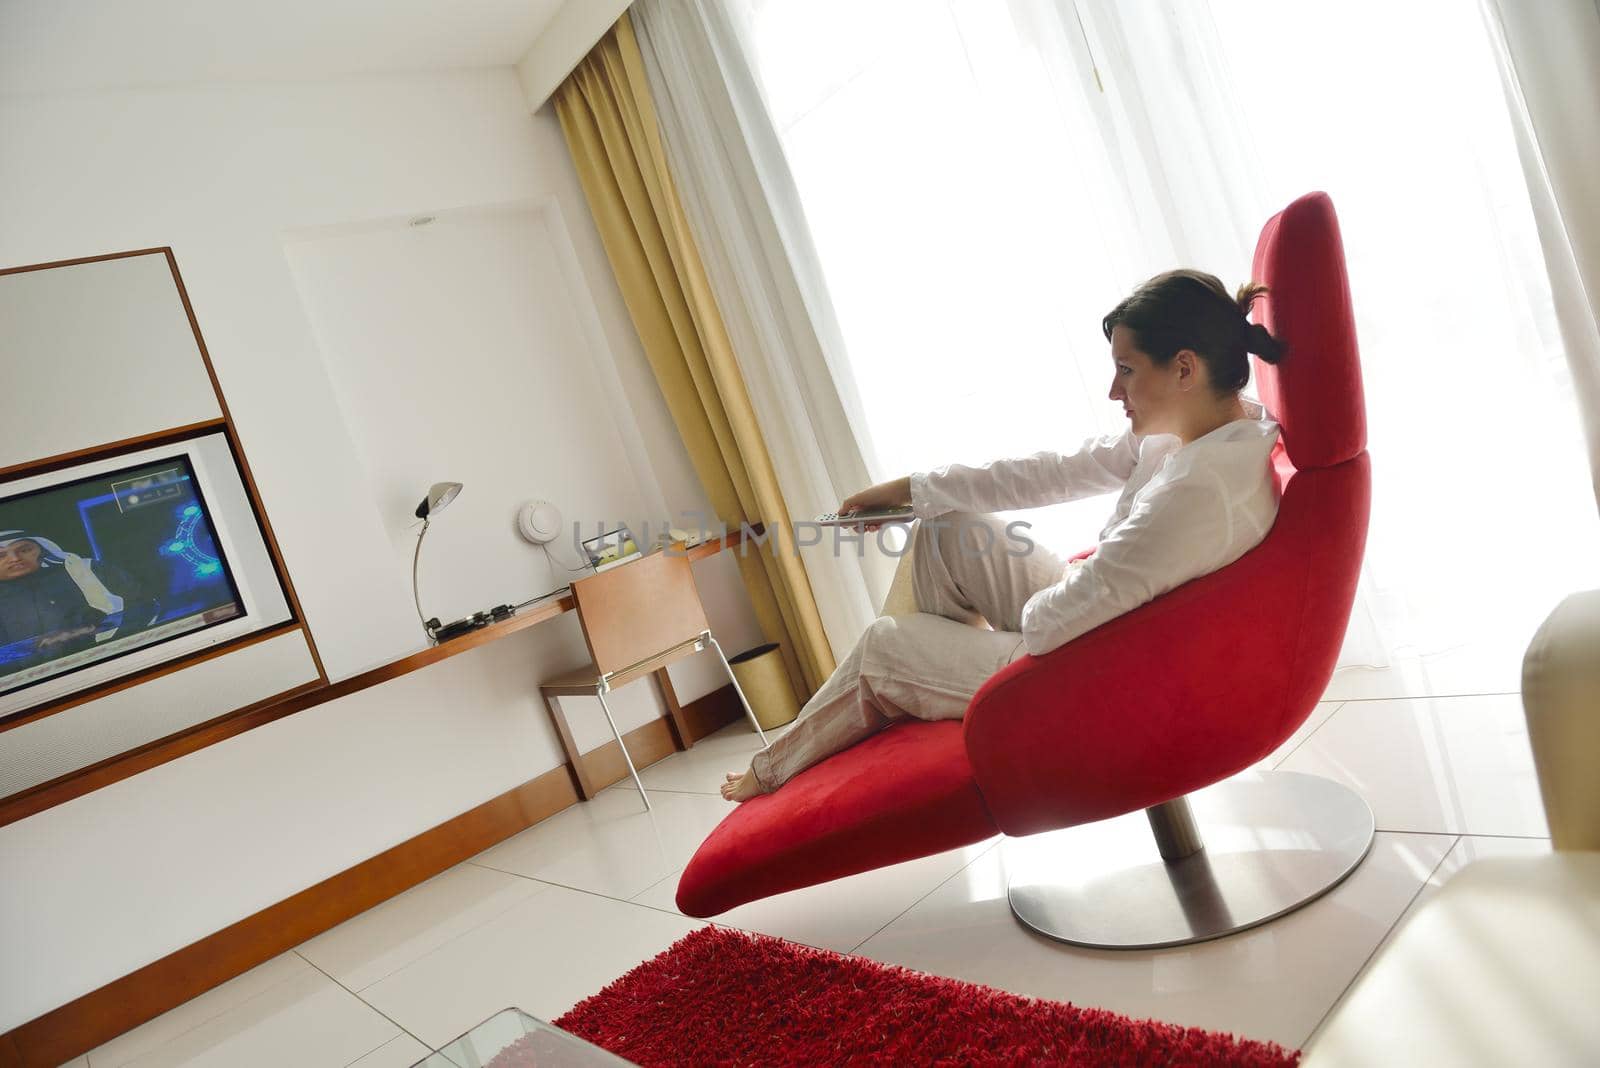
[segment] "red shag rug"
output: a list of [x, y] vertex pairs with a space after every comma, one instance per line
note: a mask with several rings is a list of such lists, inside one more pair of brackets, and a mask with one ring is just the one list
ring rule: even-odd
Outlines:
[[554, 1022], [563, 1029], [641, 1065], [920, 1064], [1187, 1065], [1295, 1065], [1300, 1055], [1280, 1046], [1009, 993], [791, 943], [777, 938], [709, 926], [696, 930], [653, 959], [638, 966]]

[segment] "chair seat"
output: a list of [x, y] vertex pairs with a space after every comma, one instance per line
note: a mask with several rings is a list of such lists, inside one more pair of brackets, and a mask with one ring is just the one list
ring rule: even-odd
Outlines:
[[779, 791], [747, 801], [725, 818], [700, 847], [681, 876], [676, 899], [679, 910], [690, 916], [709, 917], [749, 901], [978, 842], [998, 833], [979, 793], [965, 750], [960, 721], [900, 723], [796, 775]]
[[[629, 683], [664, 667], [670, 663], [694, 653], [697, 648], [691, 644], [684, 644], [665, 651], [613, 676], [610, 682], [610, 689], [618, 689]], [[540, 683], [541, 689], [551, 692], [567, 689], [595, 690], [600, 676], [599, 668], [592, 662], [544, 680]]]
[[549, 688], [579, 686], [585, 686], [592, 688], [597, 684], [599, 676], [598, 668], [592, 663], [590, 663], [544, 680], [539, 684], [543, 688]]

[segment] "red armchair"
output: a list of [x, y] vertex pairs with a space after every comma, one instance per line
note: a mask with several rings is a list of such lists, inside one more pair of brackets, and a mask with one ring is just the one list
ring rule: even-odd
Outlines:
[[[1273, 460], [1282, 498], [1274, 528], [1260, 545], [1221, 571], [1192, 581], [1042, 657], [1026, 656], [999, 671], [977, 692], [962, 723], [906, 721], [797, 775], [778, 792], [752, 800], [730, 814], [703, 843], [680, 878], [677, 905], [688, 915], [711, 916], [748, 901], [1005, 834], [1034, 837], [1017, 843], [1009, 899], [1018, 918], [1052, 937], [1079, 944], [1135, 947], [1198, 941], [1264, 922], [1324, 893], [1357, 866], [1373, 840], [1372, 814], [1360, 797], [1330, 781], [1287, 772], [1245, 772], [1285, 740], [1308, 717], [1330, 679], [1352, 605], [1368, 524], [1370, 476], [1359, 360], [1338, 223], [1326, 193], [1300, 197], [1266, 224], [1256, 250], [1252, 275], [1271, 289], [1257, 304], [1258, 319], [1288, 346], [1281, 365], [1253, 364], [1261, 398], [1283, 427]], [[1146, 809], [1156, 841], [1145, 857], [1075, 845], [1076, 826]], [[1053, 881], [1051, 867], [1069, 871], [1071, 880]]]

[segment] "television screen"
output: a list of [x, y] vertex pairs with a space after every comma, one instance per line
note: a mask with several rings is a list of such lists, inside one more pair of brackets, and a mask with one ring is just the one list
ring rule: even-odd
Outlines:
[[245, 605], [219, 542], [188, 455], [178, 455], [0, 498], [0, 695], [12, 693], [244, 615]]

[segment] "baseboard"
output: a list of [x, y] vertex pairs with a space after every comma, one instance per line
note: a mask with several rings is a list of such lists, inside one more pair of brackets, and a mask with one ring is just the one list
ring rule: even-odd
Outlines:
[[[568, 765], [564, 764], [328, 879], [18, 1027], [0, 1037], [0, 1068], [54, 1068], [452, 867], [577, 802]], [[730, 684], [683, 706], [694, 741], [738, 719], [744, 713]], [[674, 752], [668, 721], [663, 717], [627, 733], [624, 738], [636, 765], [643, 767]], [[620, 750], [614, 740], [582, 757], [595, 785], [607, 785], [628, 776]]]
[[[659, 718], [625, 734], [629, 754], [637, 767], [642, 768], [676, 751], [667, 718]], [[582, 759], [590, 781], [597, 790], [629, 778], [626, 763], [617, 742], [613, 740], [583, 755]]]

